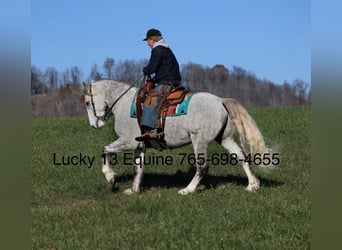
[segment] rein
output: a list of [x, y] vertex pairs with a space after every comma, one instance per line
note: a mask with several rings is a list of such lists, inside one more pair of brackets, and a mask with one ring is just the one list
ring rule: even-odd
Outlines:
[[115, 105], [130, 89], [134, 87], [134, 85], [132, 85], [121, 94], [113, 103], [110, 107], [106, 109], [105, 114], [102, 116], [97, 116], [95, 108], [95, 104], [93, 100], [92, 87], [91, 83], [90, 85], [89, 91], [90, 93], [91, 99], [91, 103], [93, 107], [93, 111], [96, 118], [97, 117], [99, 119], [107, 120], [108, 117], [107, 117], [110, 113], [112, 109]]

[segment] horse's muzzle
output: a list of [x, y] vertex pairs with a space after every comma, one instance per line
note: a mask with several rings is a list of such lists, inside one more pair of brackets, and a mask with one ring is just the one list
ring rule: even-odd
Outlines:
[[105, 122], [100, 119], [97, 119], [96, 123], [97, 129], [101, 129], [105, 124]]
[[90, 126], [92, 127], [92, 128], [97, 130], [102, 128], [105, 124], [105, 122], [104, 122], [100, 119], [96, 119], [96, 123]]

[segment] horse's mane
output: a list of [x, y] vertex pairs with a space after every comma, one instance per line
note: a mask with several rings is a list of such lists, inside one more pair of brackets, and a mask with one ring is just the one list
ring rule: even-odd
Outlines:
[[134, 84], [129, 83], [114, 79], [110, 78], [103, 78], [98, 80], [97, 80], [92, 83], [92, 85], [101, 84], [101, 82], [108, 81], [106, 82], [110, 81], [115, 82], [120, 84], [125, 85], [128, 87], [132, 85], [136, 85]]

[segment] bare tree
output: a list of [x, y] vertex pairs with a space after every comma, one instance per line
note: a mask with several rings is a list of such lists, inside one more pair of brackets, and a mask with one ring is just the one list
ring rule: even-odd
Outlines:
[[53, 91], [57, 89], [58, 75], [58, 71], [53, 67], [48, 67], [45, 72], [44, 77], [46, 80], [46, 82], [50, 89], [51, 90]]
[[140, 77], [142, 76], [142, 70], [144, 66], [148, 64], [148, 60], [138, 60], [140, 61], [132, 60], [126, 60], [124, 61], [119, 61], [115, 68], [115, 78], [118, 80], [130, 83], [137, 85], [139, 84]]
[[232, 75], [239, 81], [243, 79], [246, 75], [246, 70], [245, 70], [242, 68], [237, 66], [233, 66]]
[[287, 81], [284, 81], [283, 85], [282, 86], [282, 103], [286, 105], [292, 105], [296, 104], [296, 97], [292, 87]]
[[299, 105], [302, 105], [306, 103], [307, 101], [307, 91], [309, 84], [305, 82], [300, 79], [295, 79], [293, 83], [293, 90], [297, 98], [297, 101]]
[[71, 82], [74, 88], [78, 88], [80, 86], [81, 82], [81, 73], [82, 75], [80, 68], [76, 66], [72, 66], [70, 69]]
[[225, 84], [228, 80], [229, 76], [229, 71], [224, 65], [220, 64], [216, 64], [213, 68], [209, 69], [208, 70], [207, 74], [209, 78], [208, 79], [209, 83], [206, 84], [209, 86], [209, 91], [213, 93], [217, 93], [217, 94], [222, 96], [224, 94]]
[[97, 81], [101, 79], [102, 79], [102, 75], [99, 71], [97, 64], [94, 64], [91, 69], [91, 71], [89, 77], [92, 80]]
[[107, 74], [107, 77], [110, 79], [112, 79], [113, 74], [114, 60], [113, 58], [106, 58], [106, 60], [104, 62], [103, 67], [105, 70]]
[[31, 65], [31, 95], [42, 94], [40, 93], [45, 93], [48, 91], [47, 87], [44, 82], [44, 77], [42, 71], [34, 65]]
[[70, 85], [71, 82], [70, 77], [70, 71], [71, 70], [67, 69], [63, 72], [62, 73], [62, 86], [66, 86]]
[[208, 91], [208, 87], [207, 85], [208, 81], [207, 72], [207, 68], [206, 68], [199, 64], [191, 63], [187, 63], [189, 64], [182, 65], [181, 75], [182, 75], [183, 82], [185, 82], [188, 87], [194, 91]]

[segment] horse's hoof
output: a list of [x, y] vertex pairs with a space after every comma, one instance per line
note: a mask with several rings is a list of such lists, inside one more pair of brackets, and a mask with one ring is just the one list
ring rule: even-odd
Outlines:
[[127, 195], [140, 194], [140, 189], [137, 189], [137, 190], [133, 188], [129, 188], [125, 190], [124, 193], [125, 194]]
[[115, 186], [116, 180], [115, 182], [115, 177], [112, 177], [109, 181], [109, 183], [112, 187]]
[[106, 146], [102, 149], [101, 156], [102, 157], [103, 157], [109, 153], [109, 151], [106, 147], [108, 146]]
[[186, 188], [180, 190], [179, 189], [178, 194], [185, 195], [189, 195], [187, 194], [192, 193], [195, 191], [192, 191]]
[[255, 184], [249, 184], [246, 188], [247, 191], [252, 192], [256, 192], [259, 188], [260, 187], [258, 183], [253, 183]]
[[133, 193], [133, 191], [130, 187], [128, 190], [127, 188], [124, 192], [124, 194], [128, 195], [132, 195]]

